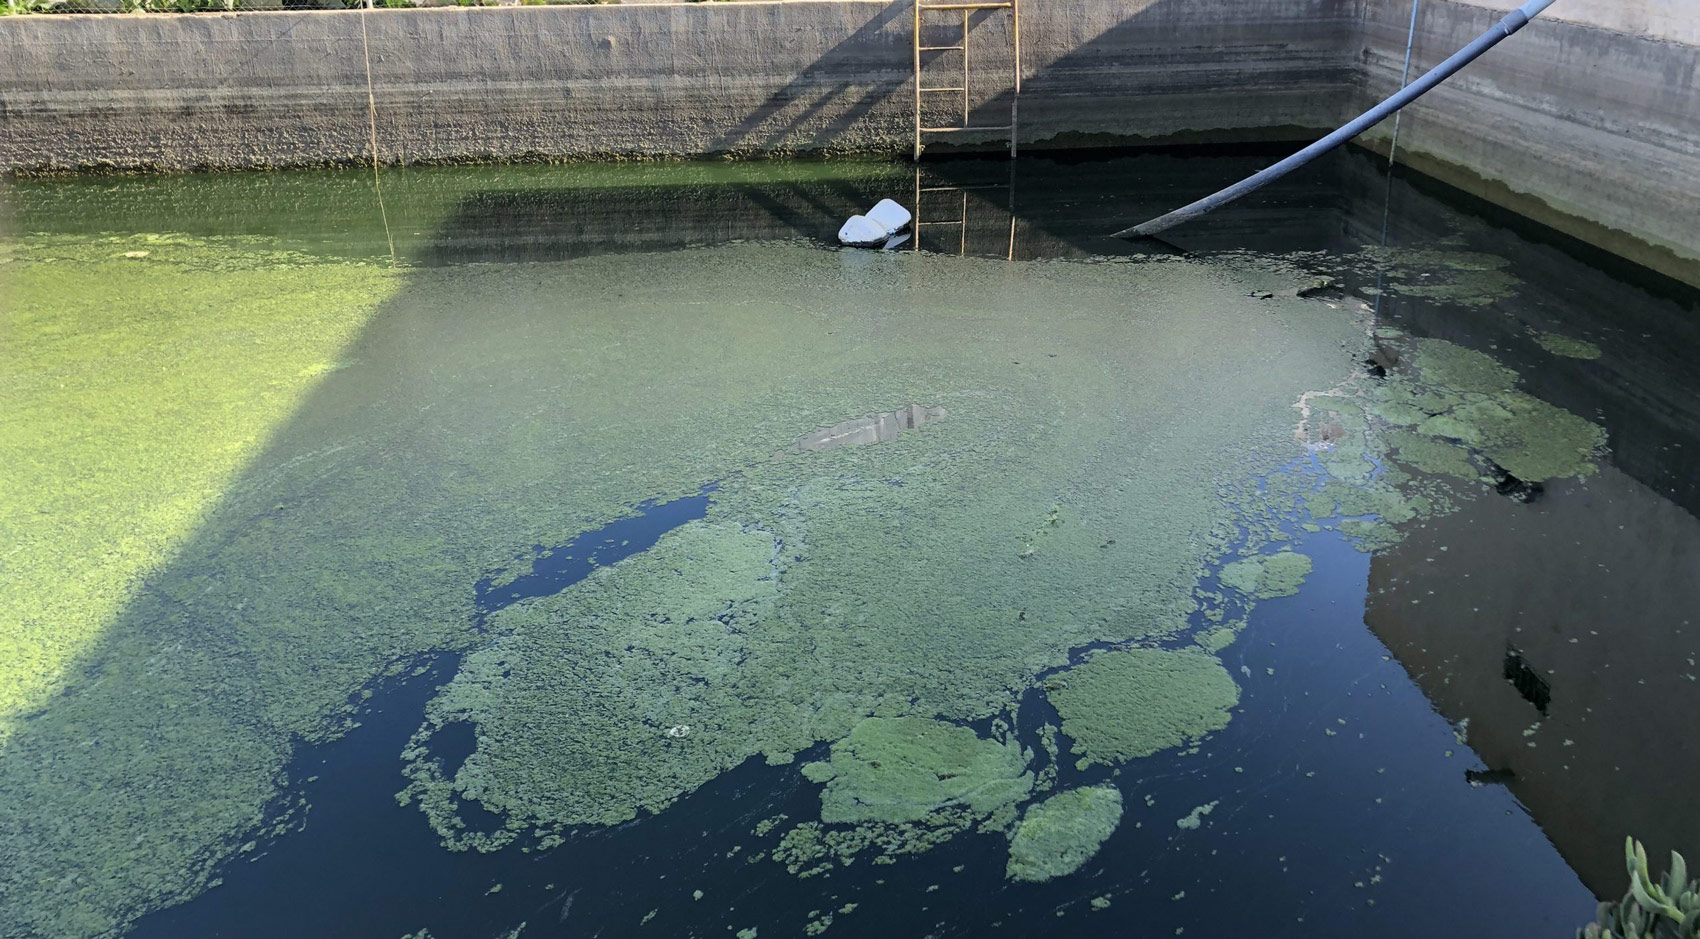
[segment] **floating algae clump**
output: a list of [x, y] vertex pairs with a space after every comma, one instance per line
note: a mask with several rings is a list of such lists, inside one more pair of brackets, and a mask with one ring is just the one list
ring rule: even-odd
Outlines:
[[[1382, 379], [1358, 376], [1326, 393], [1301, 398], [1300, 437], [1321, 453], [1315, 463], [1327, 473], [1320, 484], [1300, 485], [1299, 501], [1314, 519], [1342, 517], [1337, 527], [1361, 550], [1376, 551], [1397, 544], [1402, 538], [1398, 525], [1456, 509], [1458, 500], [1491, 485], [1506, 493], [1543, 480], [1590, 474], [1605, 442], [1601, 427], [1517, 389], [1518, 375], [1487, 355], [1436, 339], [1417, 339], [1377, 332], [1378, 353], [1395, 362]], [[1249, 569], [1225, 574], [1224, 582], [1250, 583]]]
[[[1257, 479], [1303, 454], [1290, 435], [1292, 401], [1351, 373], [1359, 330], [1343, 312], [1299, 298], [1250, 299], [1234, 269], [1195, 262], [1013, 264], [904, 255], [858, 259], [787, 244], [405, 271], [297, 256], [253, 239], [41, 238], [7, 250], [5, 337], [17, 367], [0, 382], [0, 524], [10, 551], [0, 565], [0, 935], [114, 935], [144, 912], [198, 894], [240, 846], [273, 826], [295, 748], [344, 734], [373, 681], [408, 673], [432, 649], [470, 652], [406, 753], [412, 797], [450, 845], [481, 848], [654, 811], [746, 758], [786, 759], [820, 742], [844, 739], [868, 716], [971, 722], [1006, 710], [1034, 678], [1090, 643], [1166, 639], [1185, 627], [1198, 575], [1230, 546]], [[538, 545], [561, 544], [646, 502], [693, 493], [718, 480], [709, 519], [564, 592], [492, 611], [475, 607], [476, 583], [497, 583]], [[1432, 416], [1475, 419], [1480, 445], [1444, 440], [1511, 470], [1528, 441], [1461, 406], [1517, 390], [1450, 391], [1416, 377], [1399, 405], [1411, 434]], [[961, 803], [901, 825], [871, 822], [819, 832], [830, 853], [912, 850], [995, 820]], [[792, 451], [809, 432], [919, 404], [949, 412], [874, 446]], [[476, 725], [477, 752], [452, 771], [435, 754], [435, 729], [457, 719]], [[475, 831], [460, 815], [472, 803], [500, 813], [500, 829]], [[1181, 740], [1228, 719], [1221, 709], [1164, 737]], [[1353, 454], [1352, 481], [1374, 486], [1372, 465]], [[1222, 383], [1221, 363], [1268, 363]], [[1152, 701], [1159, 716], [1181, 699], [1167, 691]]]
[[[1339, 528], [1358, 539], [1359, 547], [1373, 550], [1396, 543], [1401, 537], [1394, 526], [1456, 508], [1455, 496], [1470, 494], [1453, 481], [1500, 485], [1509, 480], [1529, 482], [1590, 474], [1605, 440], [1601, 427], [1517, 389], [1518, 375], [1486, 355], [1441, 340], [1396, 337], [1379, 340], [1384, 350], [1402, 363], [1380, 380], [1357, 378], [1324, 398], [1347, 415], [1335, 426], [1345, 428], [1323, 444], [1325, 451], [1319, 462], [1332, 478], [1302, 497], [1314, 517], [1347, 516]], [[1367, 476], [1355, 469], [1359, 453], [1378, 470]], [[1428, 475], [1413, 478], [1404, 469]], [[1373, 521], [1350, 516], [1376, 516]]]
[[[457, 676], [432, 704], [431, 721], [406, 756], [415, 783], [409, 790], [441, 827], [453, 828], [454, 799], [480, 799], [489, 810], [561, 824], [616, 823], [633, 817], [639, 809], [655, 811], [745, 758], [738, 719], [747, 634], [759, 631], [777, 588], [776, 543], [773, 534], [720, 523], [692, 522], [664, 535], [652, 549], [602, 569], [558, 596], [514, 605], [499, 620], [512, 634], [466, 657]], [[437, 726], [476, 717], [480, 746], [448, 781], [422, 745]], [[513, 834], [464, 834], [460, 845], [485, 847], [507, 843]], [[689, 725], [689, 735], [670, 732]]]
[[1295, 595], [1314, 567], [1312, 560], [1306, 555], [1289, 551], [1283, 551], [1272, 555], [1248, 558], [1225, 565], [1220, 574], [1221, 582], [1245, 595], [1263, 599]]
[[1537, 332], [1534, 336], [1536, 342], [1549, 353], [1563, 357], [1585, 360], [1593, 360], [1602, 357], [1602, 350], [1593, 343], [1548, 332]]
[[1472, 461], [1468, 449], [1446, 440], [1417, 433], [1413, 431], [1400, 429], [1388, 432], [1384, 437], [1401, 463], [1424, 472], [1455, 477], [1461, 479], [1470, 479], [1482, 475]]
[[[369, 654], [394, 634], [372, 622], [360, 638], [332, 629], [314, 637], [311, 667], [297, 657], [290, 629], [254, 629], [285, 605], [271, 590], [304, 579], [300, 572], [240, 566], [267, 556], [295, 569], [344, 537], [340, 522], [326, 520], [308, 543], [274, 536], [303, 505], [282, 506], [282, 472], [262, 482], [250, 476], [296, 412], [340, 372], [350, 345], [401, 281], [397, 273], [362, 264], [317, 262], [251, 239], [140, 235], [127, 237], [35, 236], [0, 267], [0, 415], [0, 719], [0, 936], [106, 936], [142, 911], [204, 890], [218, 856], [235, 852], [272, 804], [292, 738], [321, 736], [356, 687], [383, 671], [394, 656]], [[359, 569], [366, 550], [388, 555], [385, 565], [415, 564], [411, 543], [391, 544], [380, 533], [341, 548], [346, 569]], [[295, 597], [287, 616], [311, 632], [334, 616], [315, 598]], [[428, 588], [396, 615], [421, 615], [411, 631], [433, 637], [445, 631], [424, 609], [436, 598]], [[230, 492], [242, 489], [271, 516], [236, 525]], [[368, 597], [377, 606], [391, 601], [381, 582]], [[279, 574], [258, 590], [251, 574]]]
[[832, 745], [830, 760], [806, 764], [802, 774], [813, 782], [823, 782], [821, 821], [828, 823], [884, 822], [895, 823], [918, 821], [946, 806], [963, 805], [978, 815], [988, 815], [1000, 807], [1025, 800], [1035, 781], [1020, 747], [1014, 741], [1000, 742], [979, 737], [969, 728], [916, 717], [868, 718], [858, 723], [848, 737]]
[[[394, 273], [363, 265], [320, 263], [249, 240], [140, 235], [127, 238], [44, 239], [19, 250], [0, 281], [0, 331], [7, 349], [0, 384], [0, 522], [7, 547], [0, 575], [0, 744], [10, 735], [15, 720], [59, 690], [146, 579], [187, 541], [243, 467], [319, 383], [398, 281]], [[145, 245], [147, 260], [123, 260], [122, 249]], [[250, 291], [265, 299], [244, 304]]]
[[1010, 845], [1006, 876], [1013, 880], [1038, 882], [1073, 873], [1094, 855], [1119, 824], [1123, 810], [1121, 792], [1114, 787], [1098, 786], [1060, 792], [1029, 808], [1016, 829]]
[[1448, 247], [1423, 248], [1371, 246], [1361, 250], [1357, 257], [1385, 275], [1388, 290], [1396, 295], [1430, 298], [1472, 307], [1484, 307], [1516, 295], [1522, 282], [1506, 270], [1510, 262], [1498, 256]]
[[1203, 818], [1213, 812], [1219, 804], [1219, 800], [1197, 806], [1187, 815], [1176, 821], [1176, 827], [1185, 830], [1197, 830], [1202, 826]]
[[[1514, 388], [1518, 376], [1486, 355], [1439, 340], [1423, 339], [1416, 341], [1417, 379], [1392, 381], [1377, 392], [1380, 414], [1392, 423], [1409, 427], [1415, 435], [1473, 450], [1519, 479], [1534, 482], [1592, 472], [1592, 458], [1605, 441], [1599, 426]], [[1411, 435], [1396, 439], [1401, 449], [1410, 449], [1419, 468], [1465, 476], [1464, 458], [1416, 445]]]
[[1066, 672], [1049, 697], [1062, 719], [1062, 732], [1073, 739], [1082, 767], [1095, 763], [1108, 765], [1150, 755], [1186, 743], [1228, 725], [1230, 709], [1238, 703], [1240, 689], [1218, 659], [1203, 652], [1131, 649], [1100, 654]]
[[1493, 393], [1509, 390], [1517, 383], [1517, 372], [1500, 364], [1489, 355], [1441, 340], [1424, 338], [1416, 340], [1416, 364], [1423, 382], [1438, 394]]
[[1503, 469], [1522, 480], [1532, 482], [1591, 473], [1590, 455], [1603, 444], [1603, 435], [1598, 425], [1521, 392], [1508, 392], [1487, 401], [1471, 401], [1452, 411], [1449, 417], [1458, 424], [1431, 431], [1426, 422], [1417, 429], [1457, 439], [1477, 449]]
[[1013, 805], [1002, 806], [991, 818], [981, 818], [965, 807], [939, 809], [918, 821], [901, 823], [865, 822], [847, 826], [828, 827], [819, 822], [802, 823], [787, 832], [774, 847], [770, 856], [792, 873], [805, 878], [831, 870], [833, 860], [848, 866], [863, 852], [873, 851], [875, 864], [894, 863], [896, 856], [922, 853], [979, 824], [982, 831], [1006, 828], [1014, 819]]

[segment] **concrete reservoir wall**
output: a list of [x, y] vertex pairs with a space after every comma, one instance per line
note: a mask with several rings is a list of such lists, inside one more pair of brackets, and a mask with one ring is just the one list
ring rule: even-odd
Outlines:
[[[1700, 0], [1561, 0], [1545, 15], [1411, 106], [1400, 120], [1400, 161], [1578, 237], [1693, 283], [1700, 254]], [[1410, 24], [1410, 0], [1364, 0], [1361, 35], [1362, 104], [1366, 106], [1398, 90]], [[1504, 0], [1422, 0], [1412, 74], [1433, 66], [1494, 25], [1515, 3]], [[1394, 125], [1388, 120], [1362, 138], [1367, 145], [1386, 148]]]
[[[0, 18], [0, 171], [167, 170], [278, 167], [371, 161], [394, 163], [804, 152], [906, 152], [911, 145], [914, 102], [910, 4], [901, 0], [757, 2], [166, 15], [17, 16]], [[1436, 176], [1685, 280], [1700, 281], [1700, 11], [1692, 0], [1568, 0], [1407, 112], [1398, 145], [1403, 159]], [[1024, 147], [1302, 139], [1330, 129], [1397, 86], [1404, 59], [1410, 0], [1029, 0], [1023, 6], [1019, 135]], [[971, 18], [969, 119], [974, 124], [1007, 125], [1012, 71], [1007, 15], [982, 11]], [[1426, 69], [1490, 26], [1511, 4], [1502, 0], [1422, 0], [1414, 71]], [[924, 85], [960, 86], [961, 52], [929, 54]], [[925, 95], [927, 123], [958, 124], [965, 102], [954, 92]], [[958, 42], [960, 14], [932, 14], [923, 37], [931, 45]], [[994, 131], [952, 138], [964, 144], [993, 144], [1008, 134]], [[1390, 123], [1365, 136], [1366, 145], [1386, 147]]]

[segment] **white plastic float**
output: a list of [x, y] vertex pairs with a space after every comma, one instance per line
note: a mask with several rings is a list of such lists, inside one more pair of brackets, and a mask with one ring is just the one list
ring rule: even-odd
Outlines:
[[838, 238], [843, 245], [858, 247], [882, 247], [895, 235], [910, 225], [912, 216], [909, 211], [891, 199], [882, 199], [865, 215], [854, 215], [839, 229]]

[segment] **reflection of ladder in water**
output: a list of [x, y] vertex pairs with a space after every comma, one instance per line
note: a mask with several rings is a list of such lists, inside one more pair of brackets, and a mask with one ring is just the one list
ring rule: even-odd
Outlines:
[[[923, 147], [923, 134], [974, 131], [1007, 131], [1009, 135], [1009, 151], [1012, 158], [1017, 155], [1017, 123], [1021, 73], [1019, 0], [1005, 0], [1001, 2], [928, 2], [913, 0], [914, 8], [913, 46], [914, 50], [915, 123], [914, 158], [919, 160]], [[969, 124], [971, 107], [969, 43], [970, 17], [976, 10], [1009, 10], [1012, 42], [1013, 82], [1009, 123], [1002, 126]], [[922, 53], [943, 51], [960, 51], [962, 59], [961, 86], [924, 87], [922, 83]], [[928, 46], [922, 44], [922, 11], [959, 11], [962, 17], [961, 42], [956, 45]], [[961, 124], [952, 126], [923, 126], [923, 96], [927, 94], [959, 92], [962, 96]]]
[[[1008, 209], [1009, 217], [1008, 238], [1005, 256], [1007, 260], [1014, 260], [1017, 218], [1015, 212], [1014, 167], [1012, 163], [1010, 181], [1006, 184], [993, 183], [961, 186], [943, 185], [923, 186], [922, 169], [918, 164], [915, 169], [912, 251], [920, 251], [923, 231], [928, 226], [958, 226], [958, 235], [955, 252], [959, 256], [967, 256], [970, 191], [1008, 190]], [[934, 196], [933, 202], [938, 202], [938, 194], [959, 194], [960, 199], [948, 199], [958, 210], [955, 218], [923, 219], [923, 197], [930, 194]]]

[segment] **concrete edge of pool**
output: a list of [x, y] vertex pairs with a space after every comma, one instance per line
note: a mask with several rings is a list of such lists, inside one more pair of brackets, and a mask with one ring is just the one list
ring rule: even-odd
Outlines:
[[[369, 47], [380, 163], [412, 163], [908, 151], [913, 108], [909, 5], [881, 0], [817, 0], [802, 2], [427, 9], [359, 15], [338, 11], [282, 11], [259, 14], [15, 16], [0, 21], [0, 173], [271, 168], [368, 162], [373, 158], [365, 54]], [[1654, 0], [1626, 4], [1569, 0], [1405, 113], [1399, 148], [1421, 170], [1678, 279], [1700, 284], [1700, 218], [1690, 199], [1700, 185], [1700, 28]], [[1064, 5], [1032, 3], [1023, 12], [1023, 143], [1227, 141], [1319, 134], [1396, 87], [1403, 65], [1410, 6], [1403, 0], [1081, 0]], [[1510, 0], [1430, 0], [1422, 5], [1413, 66], [1430, 66], [1491, 25]], [[976, 108], [1001, 113], [1007, 101], [1007, 22], [989, 15], [974, 25]], [[1392, 126], [1383, 124], [1362, 141], [1384, 148]]]

